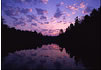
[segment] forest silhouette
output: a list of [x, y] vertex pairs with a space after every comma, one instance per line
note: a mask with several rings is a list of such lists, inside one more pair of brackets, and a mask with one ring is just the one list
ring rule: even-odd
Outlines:
[[91, 13], [89, 14], [91, 15], [85, 15], [83, 19], [81, 20], [78, 19], [78, 17], [76, 17], [75, 22], [74, 24], [69, 24], [71, 25], [67, 28], [65, 34], [61, 28], [60, 33], [58, 36], [44, 36], [40, 33], [27, 31], [16, 30], [15, 28], [9, 28], [7, 25], [3, 24], [5, 21], [6, 20], [2, 18], [1, 21], [2, 19], [1, 26], [1, 42], [2, 40], [1, 44], [2, 57], [6, 56], [8, 53], [9, 52], [13, 52], [17, 50], [26, 49], [41, 47], [41, 45], [46, 44], [56, 43], [57, 44], [64, 48], [66, 48], [67, 52], [70, 54], [71, 58], [74, 56], [75, 56], [76, 63], [78, 63], [78, 61], [82, 60], [82, 61], [87, 68], [89, 69], [93, 69], [100, 70], [100, 22], [101, 24], [100, 19], [101, 7], [96, 10], [97, 9], [93, 9]]

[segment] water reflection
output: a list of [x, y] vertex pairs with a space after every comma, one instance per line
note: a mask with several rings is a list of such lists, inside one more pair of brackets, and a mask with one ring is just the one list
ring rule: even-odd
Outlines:
[[[70, 56], [67, 52], [66, 54], [66, 51], [64, 47], [63, 49], [59, 47], [59, 46], [55, 44], [51, 44], [49, 45], [44, 45], [40, 48], [35, 49], [23, 50], [14, 52], [16, 53], [11, 53], [6, 57], [5, 58], [3, 62], [2, 67], [4, 70], [9, 70], [7, 69], [12, 70], [48, 70], [52, 69], [56, 70], [58, 69], [65, 70], [70, 69], [68, 70], [73, 69], [77, 69], [75, 70], [79, 69], [82, 70], [82, 69], [84, 70], [85, 68], [82, 63], [78, 63], [78, 64], [77, 66], [74, 58], [75, 57], [70, 58]], [[62, 49], [62, 51], [60, 50]]]

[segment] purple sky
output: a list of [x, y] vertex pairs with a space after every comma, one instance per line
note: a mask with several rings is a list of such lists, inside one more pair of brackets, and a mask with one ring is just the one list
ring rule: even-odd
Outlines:
[[11, 27], [16, 27], [14, 28], [22, 30], [35, 31], [40, 32], [44, 35], [50, 35], [52, 36], [57, 35], [59, 34], [59, 30], [62, 29], [65, 31], [65, 30], [70, 24], [74, 22], [76, 16], [80, 16], [78, 17], [80, 18], [85, 15], [90, 13], [91, 12], [93, 8], [97, 8], [96, 9], [100, 7], [100, 0], [2, 0], [2, 16], [5, 20], [7, 25]]

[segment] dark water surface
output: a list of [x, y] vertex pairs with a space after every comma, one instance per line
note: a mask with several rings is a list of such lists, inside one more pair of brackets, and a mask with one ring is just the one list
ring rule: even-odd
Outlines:
[[29, 49], [16, 51], [13, 53], [9, 53], [8, 56], [7, 55], [4, 59], [3, 57], [2, 68], [2, 70], [86, 70], [86, 67], [83, 65], [82, 60], [79, 60], [77, 63], [76, 58], [75, 56], [71, 57], [69, 53], [67, 53], [65, 48], [61, 48], [59, 45], [55, 44], [49, 44], [47, 45], [42, 45], [42, 47], [40, 48], [37, 47], [36, 49]]

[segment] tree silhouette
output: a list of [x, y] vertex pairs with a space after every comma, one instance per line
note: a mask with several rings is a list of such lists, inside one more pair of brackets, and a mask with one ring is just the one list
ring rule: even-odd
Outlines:
[[63, 29], [60, 29], [60, 33], [58, 34], [63, 34]]
[[76, 27], [79, 23], [78, 15], [75, 19], [75, 25]]
[[[75, 22], [75, 26], [72, 25], [74, 24], [69, 24], [71, 25], [67, 28], [65, 33], [63, 34], [65, 35], [61, 35], [59, 36], [61, 40], [60, 41], [62, 42], [58, 42], [63, 44], [61, 45], [60, 43], [60, 45], [65, 47], [66, 48], [68, 49], [66, 50], [71, 50], [70, 53], [71, 54], [75, 56], [77, 56], [81, 58], [87, 68], [90, 69], [100, 70], [100, 61], [99, 63], [100, 59], [100, 49], [99, 51], [100, 45], [100, 31], [101, 33], [100, 28], [100, 23], [101, 23], [100, 19], [101, 15], [100, 17], [101, 11], [101, 6], [98, 10], [94, 9], [91, 13], [90, 15], [91, 16], [85, 15], [83, 20], [79, 21], [78, 18], [79, 17], [76, 17]], [[68, 44], [68, 48], [67, 46]], [[94, 54], [96, 55], [93, 55]]]

